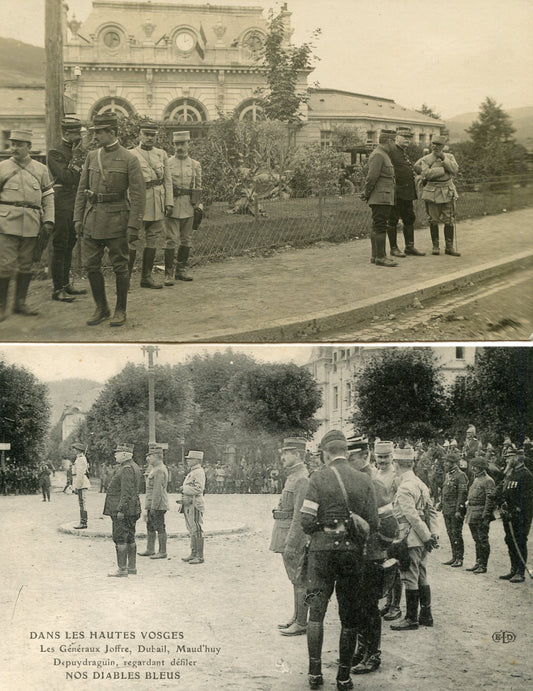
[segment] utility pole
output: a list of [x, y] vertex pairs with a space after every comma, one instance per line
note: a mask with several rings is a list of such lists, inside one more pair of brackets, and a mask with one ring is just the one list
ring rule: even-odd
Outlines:
[[149, 424], [149, 445], [156, 445], [155, 417], [155, 396], [154, 373], [154, 353], [156, 356], [160, 349], [156, 346], [142, 346], [142, 352], [148, 356], [148, 402]]
[[46, 101], [46, 144], [48, 150], [59, 137], [61, 131], [60, 126], [63, 115], [63, 94], [64, 90], [63, 75], [63, 41], [62, 12], [63, 0], [45, 0], [45, 43], [46, 83], [45, 87]]

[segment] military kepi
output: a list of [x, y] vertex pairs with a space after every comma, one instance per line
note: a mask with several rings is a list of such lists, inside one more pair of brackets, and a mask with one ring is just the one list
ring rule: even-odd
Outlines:
[[203, 461], [204, 453], [203, 451], [191, 450], [190, 449], [186, 457], [187, 460], [194, 461], [200, 463]]
[[190, 132], [188, 131], [175, 131], [173, 134], [173, 143], [179, 143], [188, 142], [190, 139]]
[[70, 117], [64, 117], [61, 121], [61, 127], [63, 131], [81, 131], [82, 126], [81, 122], [78, 118]]
[[332, 442], [344, 442], [346, 445], [346, 438], [344, 434], [339, 430], [331, 430], [325, 434], [321, 440], [319, 447], [321, 450], [325, 450], [328, 444]]
[[141, 131], [149, 133], [157, 133], [158, 128], [158, 124], [154, 121], [152, 120], [148, 120], [146, 121], [141, 123], [140, 128]]
[[284, 438], [283, 445], [280, 451], [289, 450], [296, 450], [305, 451], [307, 442], [304, 438], [294, 437]]
[[134, 449], [134, 445], [130, 444], [118, 444], [116, 448], [115, 449], [115, 453], [121, 452], [130, 453], [132, 454]]
[[117, 128], [118, 124], [118, 119], [116, 113], [105, 113], [103, 114], [95, 115], [93, 119], [92, 125], [92, 129], [96, 130], [105, 129], [109, 127]]
[[15, 129], [11, 131], [9, 139], [12, 141], [18, 141], [31, 143], [32, 139], [32, 134], [33, 136], [32, 130], [22, 129]]

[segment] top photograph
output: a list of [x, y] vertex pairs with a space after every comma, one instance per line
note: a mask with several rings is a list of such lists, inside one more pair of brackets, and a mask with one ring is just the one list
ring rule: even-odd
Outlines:
[[229, 343], [523, 341], [533, 340], [533, 102], [531, 91], [533, 3], [523, 0], [451, 0], [443, 5], [420, 0], [359, 2], [344, 0], [240, 0], [236, 2], [95, 0], [6, 0], [0, 33], [0, 342]]

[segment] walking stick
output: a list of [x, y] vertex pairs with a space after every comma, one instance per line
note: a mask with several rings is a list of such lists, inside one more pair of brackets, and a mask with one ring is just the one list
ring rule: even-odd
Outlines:
[[519, 556], [520, 560], [531, 579], [533, 579], [533, 575], [527, 566], [517, 542], [512, 524], [509, 520], [509, 528], [511, 535], [516, 551]]
[[458, 246], [457, 229], [456, 225], [455, 204], [455, 193], [452, 199], [452, 224], [454, 233], [454, 237], [455, 251], [458, 252]]

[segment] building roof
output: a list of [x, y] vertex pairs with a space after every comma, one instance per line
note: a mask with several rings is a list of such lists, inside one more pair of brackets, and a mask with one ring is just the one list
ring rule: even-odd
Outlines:
[[0, 112], [2, 117], [15, 116], [20, 118], [27, 117], [42, 117], [45, 112], [45, 93], [44, 86], [40, 87], [0, 87]]
[[402, 120], [423, 125], [444, 126], [444, 121], [435, 119], [418, 112], [404, 107], [398, 104], [392, 99], [327, 88], [311, 88], [308, 105], [309, 119], [322, 118], [347, 118], [392, 119], [396, 121]]

